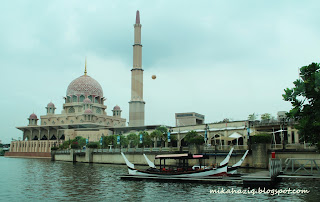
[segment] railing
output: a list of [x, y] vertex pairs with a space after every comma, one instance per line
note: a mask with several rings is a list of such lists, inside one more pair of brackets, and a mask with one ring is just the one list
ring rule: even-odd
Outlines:
[[320, 159], [312, 159], [294, 158], [287, 158], [285, 161], [285, 165], [284, 174], [308, 174], [306, 175], [320, 174], [320, 169], [319, 167]]
[[158, 147], [156, 148], [120, 148], [122, 149], [118, 148], [114, 149], [115, 148], [109, 149], [94, 149], [94, 151], [92, 152], [99, 153], [112, 153], [129, 152], [135, 153], [152, 152], [172, 152], [179, 151], [179, 148], [175, 147], [164, 147], [160, 148]]
[[273, 178], [277, 176], [282, 170], [282, 163], [281, 159], [271, 159], [270, 157], [269, 162], [269, 174], [271, 178]]
[[283, 149], [283, 146], [285, 146], [285, 149], [298, 150], [316, 150], [316, 146], [314, 145], [312, 145], [308, 143], [302, 144], [304, 143], [295, 143], [293, 144], [284, 144], [286, 145], [280, 144], [271, 144], [269, 148], [270, 149], [274, 149], [279, 150]]
[[204, 150], [208, 152], [209, 151], [213, 152], [214, 151], [230, 151], [230, 150], [233, 146], [234, 150], [248, 150], [248, 145], [217, 145], [215, 149], [215, 146], [206, 146], [205, 145]]
[[56, 149], [55, 154], [70, 154], [70, 150], [57, 150]]
[[283, 144], [270, 144], [270, 147], [267, 149], [283, 149]]

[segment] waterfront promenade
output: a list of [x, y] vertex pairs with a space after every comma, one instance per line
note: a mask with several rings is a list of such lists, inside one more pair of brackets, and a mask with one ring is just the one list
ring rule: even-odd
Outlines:
[[[95, 163], [124, 164], [125, 164], [120, 152], [124, 152], [129, 160], [131, 162], [137, 165], [147, 165], [142, 154], [145, 153], [151, 161], [155, 160], [155, 156], [159, 154], [180, 153], [204, 153], [209, 155], [209, 159], [205, 162], [209, 165], [219, 163], [223, 160], [231, 148], [231, 146], [225, 148], [222, 150], [215, 150], [214, 147], [204, 148], [198, 152], [194, 149], [186, 147], [179, 148], [175, 147], [151, 148], [137, 148], [107, 149], [90, 149], [88, 148], [84, 150], [71, 150], [53, 151], [52, 156], [53, 160], [60, 161], [78, 162]], [[269, 161], [272, 152], [275, 152], [276, 158], [281, 159], [283, 163], [288, 158], [304, 158], [307, 156], [312, 159], [320, 159], [320, 155], [314, 150], [280, 150], [282, 149], [275, 150], [267, 149], [263, 147], [253, 147], [243, 162], [242, 167], [259, 168], [268, 168]], [[232, 165], [239, 161], [242, 156], [245, 152], [245, 148], [235, 147], [229, 162]], [[175, 162], [167, 161], [168, 165]], [[198, 162], [190, 162], [195, 164]], [[157, 164], [157, 161], [154, 162]]]

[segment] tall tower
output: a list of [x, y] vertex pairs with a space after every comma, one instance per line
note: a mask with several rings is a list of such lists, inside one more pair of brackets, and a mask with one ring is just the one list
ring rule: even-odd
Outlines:
[[144, 124], [144, 119], [145, 103], [143, 100], [143, 78], [142, 59], [142, 55], [141, 32], [141, 28], [139, 11], [137, 11], [136, 14], [136, 22], [134, 25], [134, 34], [133, 57], [133, 67], [131, 71], [132, 72], [131, 83], [131, 99], [129, 103], [129, 126], [143, 126]]

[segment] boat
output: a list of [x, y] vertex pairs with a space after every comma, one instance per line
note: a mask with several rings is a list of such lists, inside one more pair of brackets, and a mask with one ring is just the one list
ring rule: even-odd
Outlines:
[[227, 169], [227, 174], [229, 175], [233, 175], [237, 174], [237, 169], [240, 167], [243, 162], [249, 151], [250, 150], [247, 150], [239, 161], [235, 164], [229, 167], [229, 165]]
[[[145, 154], [143, 154], [149, 166], [148, 170], [142, 170], [136, 169], [132, 163], [127, 159], [123, 152], [121, 152], [127, 166], [129, 175], [144, 176], [168, 177], [183, 177], [181, 178], [190, 177], [204, 177], [223, 176], [227, 176], [227, 166], [233, 150], [233, 147], [224, 160], [221, 162], [219, 166], [215, 167], [202, 167], [201, 164], [202, 160], [209, 159], [209, 156], [200, 154], [198, 155], [193, 155], [188, 153], [178, 154], [172, 154], [158, 155], [154, 158], [160, 160], [160, 167], [159, 169], [147, 158]], [[200, 169], [192, 169], [192, 166], [189, 166], [188, 161], [192, 159], [199, 160], [200, 164]], [[176, 166], [166, 166], [165, 162], [170, 159], [174, 159], [178, 162]]]

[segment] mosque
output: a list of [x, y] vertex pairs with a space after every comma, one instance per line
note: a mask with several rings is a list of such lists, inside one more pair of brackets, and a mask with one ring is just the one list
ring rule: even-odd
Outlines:
[[[87, 74], [87, 66], [85, 61], [85, 70], [83, 75], [73, 80], [68, 86], [64, 100], [63, 109], [61, 114], [55, 114], [56, 108], [54, 103], [50, 102], [46, 107], [46, 115], [41, 116], [39, 121], [37, 114], [32, 113], [28, 119], [29, 125], [16, 128], [23, 132], [23, 141], [11, 141], [10, 152], [6, 152], [6, 156], [39, 157], [50, 157], [50, 152], [52, 147], [59, 145], [66, 140], [73, 139], [78, 136], [82, 136], [90, 141], [98, 141], [103, 136], [115, 134], [128, 134], [132, 132], [146, 131], [150, 133], [160, 125], [145, 125], [145, 102], [143, 98], [143, 79], [142, 58], [141, 29], [139, 10], [137, 12], [134, 27], [133, 66], [131, 70], [131, 99], [129, 102], [129, 118], [128, 127], [126, 124], [126, 119], [121, 117], [122, 109], [118, 106], [113, 106], [112, 115], [106, 113], [107, 106], [105, 104], [106, 99], [103, 94], [103, 90], [99, 82]], [[176, 127], [167, 127], [171, 133], [177, 137], [177, 147], [183, 146], [183, 139], [189, 130], [194, 130], [199, 134], [206, 138], [206, 145], [214, 145], [227, 146], [231, 143], [242, 145], [243, 149], [247, 148], [247, 144], [250, 134], [248, 131], [258, 132], [262, 129], [262, 131], [271, 130], [269, 123], [267, 129], [260, 127], [249, 126], [253, 123], [247, 120], [230, 122], [221, 122], [206, 124], [204, 115], [193, 112], [176, 113]], [[277, 123], [272, 129], [286, 131], [282, 139], [287, 139], [289, 143], [297, 143], [299, 139], [297, 132], [293, 127], [289, 126], [287, 128], [281, 127]], [[156, 140], [154, 140], [154, 147], [156, 147]]]

